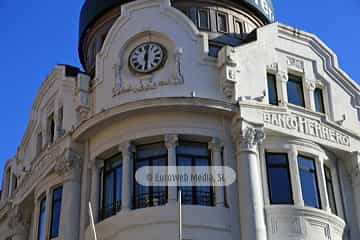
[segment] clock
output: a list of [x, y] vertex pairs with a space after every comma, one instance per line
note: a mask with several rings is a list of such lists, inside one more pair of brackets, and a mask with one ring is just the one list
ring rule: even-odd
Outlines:
[[159, 69], [165, 63], [166, 59], [166, 51], [164, 47], [157, 43], [152, 42], [148, 42], [142, 44], [137, 47], [130, 53], [129, 60], [129, 65], [131, 70], [137, 73], [147, 74], [155, 71]]

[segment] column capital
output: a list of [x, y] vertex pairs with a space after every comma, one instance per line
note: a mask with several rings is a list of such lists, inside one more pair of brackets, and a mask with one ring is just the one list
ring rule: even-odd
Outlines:
[[56, 160], [56, 162], [54, 170], [56, 174], [60, 176], [65, 176], [63, 177], [74, 179], [80, 176], [81, 161], [82, 159], [79, 153], [70, 148], [66, 148], [60, 155]]
[[278, 71], [276, 74], [278, 80], [282, 82], [287, 82], [288, 80], [288, 73], [283, 71]]
[[251, 123], [241, 118], [237, 118], [233, 123], [232, 130], [233, 137], [236, 143], [241, 145], [241, 148], [238, 150], [254, 150], [254, 148], [258, 146], [257, 145], [262, 143], [266, 137], [263, 124], [253, 123]]
[[165, 146], [168, 148], [166, 149], [175, 148], [178, 144], [178, 135], [174, 134], [167, 134], [169, 135], [165, 135], [164, 139], [165, 143]]
[[212, 139], [208, 144], [209, 151], [210, 150], [217, 152], [221, 152], [223, 146], [223, 142], [218, 138], [212, 138]]
[[135, 148], [133, 144], [132, 145], [131, 141], [125, 141], [127, 142], [120, 143], [118, 147], [118, 149], [122, 154], [123, 158], [127, 158], [131, 156], [129, 155], [134, 152], [135, 152]]

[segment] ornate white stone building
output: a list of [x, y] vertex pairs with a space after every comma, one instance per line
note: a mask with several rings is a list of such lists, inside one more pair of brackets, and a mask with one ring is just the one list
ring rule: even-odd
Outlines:
[[40, 88], [33, 105], [27, 129], [15, 156], [8, 160], [4, 169], [0, 207], [0, 240], [42, 240], [46, 239], [79, 240], [93, 240], [87, 203], [92, 205], [98, 239], [105, 240], [161, 240], [178, 239], [178, 216], [177, 189], [173, 187], [146, 187], [135, 183], [134, 174], [140, 166], [185, 165], [226, 165], [236, 170], [237, 182], [227, 187], [183, 187], [183, 238], [187, 240], [277, 240], [282, 239], [301, 240], [360, 240], [360, 87], [339, 68], [336, 55], [315, 36], [274, 21], [272, 3], [266, 0], [160, 0], [112, 1], [86, 0], [81, 14], [79, 52], [85, 72], [67, 65], [57, 65], [48, 75]]

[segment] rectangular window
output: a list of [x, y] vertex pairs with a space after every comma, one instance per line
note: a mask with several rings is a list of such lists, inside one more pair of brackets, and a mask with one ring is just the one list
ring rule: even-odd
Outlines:
[[327, 191], [328, 195], [329, 202], [331, 210], [334, 214], [337, 214], [337, 210], [335, 196], [334, 190], [332, 177], [331, 170], [331, 169], [325, 166], [324, 167], [325, 175]]
[[321, 208], [319, 191], [317, 177], [316, 173], [315, 160], [307, 157], [302, 156], [298, 156], [298, 160], [299, 170], [301, 182], [301, 186], [303, 198], [305, 205], [308, 206], [316, 208]]
[[291, 75], [289, 75], [289, 78], [287, 84], [288, 102], [295, 105], [302, 107], [305, 107], [304, 94], [303, 89], [302, 78], [297, 76]]
[[62, 187], [58, 187], [60, 188], [57, 188], [53, 191], [52, 202], [51, 218], [50, 233], [50, 239], [58, 237], [59, 235], [60, 218], [61, 214], [62, 194], [63, 190]]
[[269, 104], [274, 105], [278, 105], [278, 96], [277, 92], [276, 77], [274, 74], [267, 74], [268, 90], [268, 96]]
[[293, 199], [290, 175], [288, 156], [287, 154], [279, 153], [266, 153], [267, 172], [268, 178], [268, 183], [270, 198], [270, 204], [293, 204]]
[[[163, 143], [158, 143], [156, 144], [150, 144], [141, 146], [137, 146], [136, 153], [136, 159], [134, 163], [134, 179], [136, 171], [142, 167], [149, 166], [151, 167], [156, 166], [167, 166], [167, 159], [168, 155], [167, 153], [167, 149]], [[165, 205], [167, 202], [167, 187], [161, 186], [144, 186], [136, 182], [134, 190], [134, 209]]]
[[49, 115], [47, 123], [47, 128], [48, 132], [47, 130], [48, 138], [48, 143], [50, 143], [50, 144], [54, 142], [55, 138], [55, 124], [54, 113], [53, 113]]
[[245, 32], [245, 30], [244, 23], [240, 20], [235, 18], [234, 20], [234, 24], [235, 32], [240, 35], [242, 36]]
[[36, 145], [37, 143], [36, 149], [36, 153], [38, 154], [42, 151], [43, 143], [43, 137], [42, 132], [39, 132], [37, 136], [37, 141]]
[[[181, 142], [176, 150], [177, 158], [177, 166], [189, 166], [194, 167], [194, 171], [197, 166], [207, 167], [205, 166], [211, 166], [211, 155], [208, 149], [208, 145], [206, 144], [194, 142]], [[194, 205], [213, 206], [214, 204], [213, 188], [209, 186], [198, 186], [183, 186], [179, 187], [182, 191], [182, 204]]]
[[323, 97], [323, 93], [322, 89], [318, 88], [316, 88], [314, 92], [315, 108], [316, 112], [323, 113], [325, 113], [324, 101]]
[[103, 197], [102, 208], [100, 214], [100, 219], [102, 220], [112, 216], [119, 212], [121, 208], [122, 192], [122, 156], [119, 154], [105, 161], [105, 165], [103, 169]]
[[228, 32], [228, 25], [227, 18], [228, 18], [227, 14], [220, 12], [218, 12], [217, 15], [217, 22], [218, 32], [222, 32], [224, 33]]
[[46, 199], [45, 197], [41, 199], [40, 204], [39, 218], [38, 225], [38, 235], [37, 239], [40, 240], [45, 240], [45, 236], [46, 218]]
[[210, 31], [210, 14], [208, 9], [199, 9], [198, 12], [198, 26], [200, 30]]

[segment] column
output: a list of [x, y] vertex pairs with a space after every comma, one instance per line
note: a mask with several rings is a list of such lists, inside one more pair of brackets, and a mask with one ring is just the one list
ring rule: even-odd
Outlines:
[[318, 160], [317, 158], [316, 161], [316, 170], [318, 178], [318, 182], [321, 199], [320, 198], [322, 208], [323, 210], [328, 212], [331, 213], [331, 210], [329, 201], [327, 188], [326, 183], [326, 179], [324, 169], [324, 160], [325, 160], [324, 156], [319, 156]]
[[80, 212], [81, 190], [80, 180], [81, 172], [81, 160], [80, 155], [71, 149], [66, 149], [62, 157], [57, 160], [55, 167], [55, 172], [61, 177], [63, 177], [63, 197], [61, 213], [60, 226], [60, 238], [68, 240], [78, 240], [79, 236]]
[[[213, 138], [211, 142], [209, 142], [209, 149], [211, 150], [212, 162], [212, 166], [217, 166], [215, 167], [223, 166], [222, 161], [222, 149], [223, 145], [221, 141], [217, 138]], [[224, 190], [225, 186], [214, 186], [215, 194], [215, 205], [218, 207], [224, 207], [225, 205], [225, 201], [224, 196], [225, 198], [225, 192]], [[224, 174], [222, 171], [220, 174]]]
[[131, 202], [132, 198], [131, 192], [132, 188], [132, 166], [133, 162], [132, 157], [134, 150], [134, 148], [129, 140], [119, 145], [119, 150], [122, 154], [123, 165], [122, 182], [122, 211], [130, 211], [132, 206]]
[[281, 72], [280, 70], [277, 74], [277, 80], [278, 84], [276, 85], [280, 86], [280, 89], [281, 95], [279, 95], [280, 97], [280, 106], [286, 106], [288, 102], [287, 86], [288, 78], [288, 74], [285, 72]]
[[236, 145], [236, 152], [238, 168], [237, 170], [239, 202], [241, 233], [241, 239], [266, 240], [267, 236], [264, 213], [264, 205], [262, 191], [262, 184], [260, 174], [260, 164], [258, 156], [258, 146], [265, 138], [263, 126], [258, 124], [250, 124], [244, 120], [239, 118], [233, 124], [233, 134]]
[[304, 202], [302, 192], [300, 175], [299, 171], [298, 160], [298, 152], [296, 147], [295, 146], [291, 146], [289, 153], [288, 151], [289, 165], [290, 171], [291, 181], [293, 188], [293, 195], [294, 205], [299, 207], [303, 207], [304, 206]]
[[[173, 134], [171, 135], [166, 135], [165, 138], [165, 144], [167, 148], [168, 152], [168, 167], [172, 167], [171, 169], [174, 170], [174, 168], [172, 168], [177, 166], [176, 155], [176, 147], [178, 144], [178, 136]], [[168, 204], [176, 204], [177, 200], [177, 187], [175, 186], [168, 186]], [[171, 171], [172, 174], [176, 174], [174, 172], [169, 170], [169, 168], [168, 169], [168, 175]]]
[[91, 203], [93, 211], [93, 215], [95, 223], [96, 223], [100, 220], [99, 217], [99, 212], [101, 207], [99, 202], [100, 196], [100, 187], [99, 189], [100, 183], [100, 177], [101, 169], [104, 165], [104, 161], [99, 159], [94, 159], [96, 160], [92, 160], [91, 165]]

